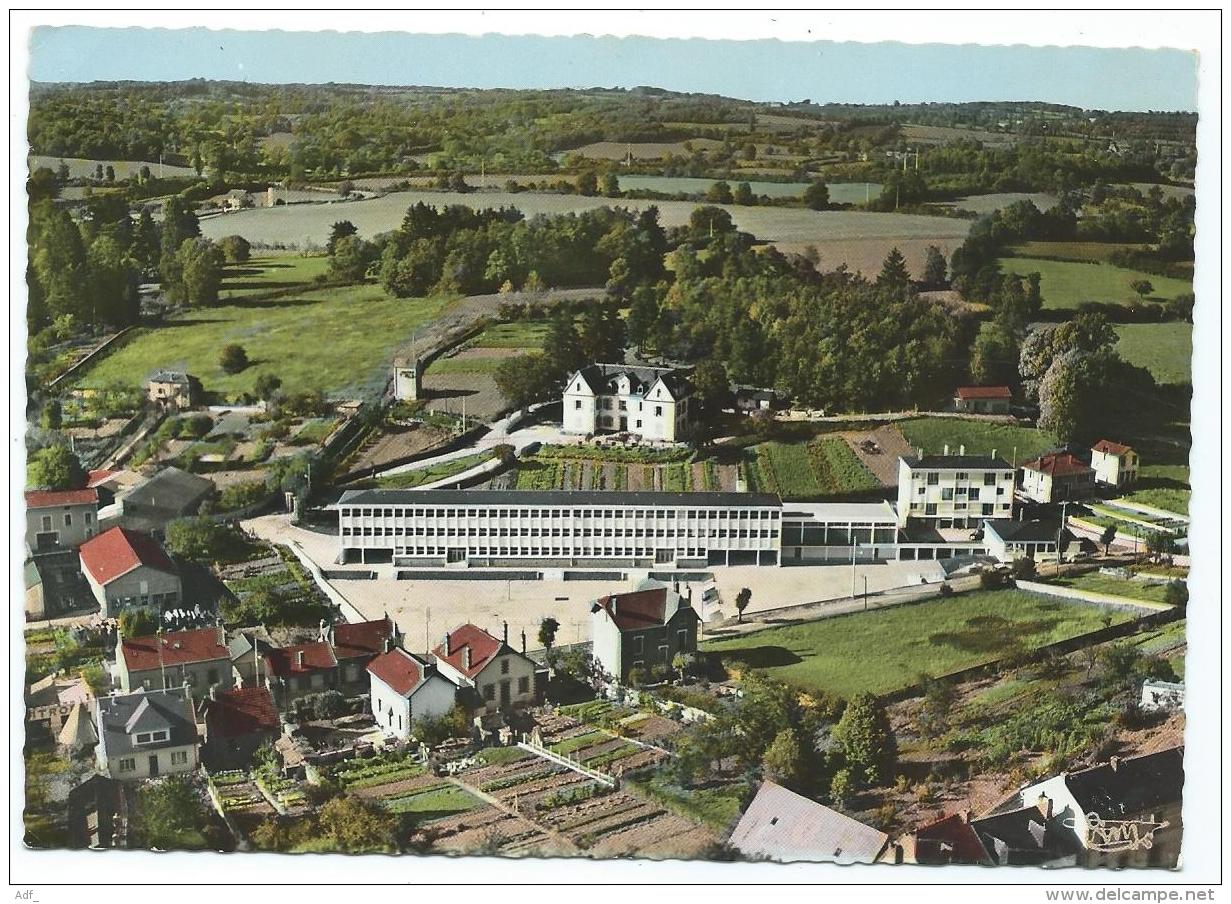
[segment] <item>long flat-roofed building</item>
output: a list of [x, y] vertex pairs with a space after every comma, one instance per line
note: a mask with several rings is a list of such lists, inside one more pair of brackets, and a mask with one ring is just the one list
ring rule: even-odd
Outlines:
[[854, 559], [863, 563], [897, 558], [898, 529], [897, 514], [887, 501], [869, 503], [784, 503], [782, 537], [782, 564], [847, 563]]
[[783, 504], [775, 494], [708, 492], [676, 493], [663, 492], [467, 490], [357, 490], [344, 493], [337, 504], [343, 562], [389, 562], [407, 565], [503, 566], [532, 564], [564, 566], [627, 565], [631, 567], [780, 564]]

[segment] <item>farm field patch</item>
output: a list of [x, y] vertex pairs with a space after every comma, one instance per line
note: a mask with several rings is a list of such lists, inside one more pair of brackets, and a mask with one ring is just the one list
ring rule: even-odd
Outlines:
[[1191, 282], [1118, 267], [1108, 264], [1082, 263], [1019, 257], [1011, 257], [998, 260], [1003, 272], [1025, 276], [1032, 272], [1040, 273], [1044, 308], [1050, 310], [1071, 310], [1088, 301], [1095, 302], [1141, 304], [1140, 298], [1129, 284], [1136, 280], [1149, 280], [1154, 290], [1147, 298], [1147, 303], [1169, 300], [1182, 293], [1191, 292]]
[[1163, 323], [1123, 324], [1114, 325], [1119, 338], [1116, 350], [1122, 358], [1132, 364], [1147, 368], [1159, 384], [1192, 383], [1193, 325], [1183, 320]]
[[993, 451], [1010, 463], [1020, 463], [1059, 446], [1056, 438], [1031, 427], [947, 418], [914, 418], [896, 422], [896, 426], [914, 449], [923, 449], [926, 454], [941, 454], [946, 444], [954, 455], [963, 444], [968, 455], [990, 455]]
[[[222, 304], [168, 320], [162, 326], [137, 329], [135, 337], [82, 374], [77, 385], [91, 387], [113, 385], [140, 386], [151, 371], [160, 368], [184, 369], [200, 378], [206, 391], [231, 400], [252, 390], [258, 374], [273, 373], [281, 378], [284, 392], [318, 389], [329, 394], [372, 394], [384, 387], [392, 354], [412, 331], [434, 319], [447, 304], [446, 298], [396, 299], [377, 286], [363, 285], [344, 288], [317, 290], [268, 302]], [[219, 350], [233, 342], [244, 347], [252, 364], [239, 374], [226, 374], [219, 365]]]
[[763, 630], [730, 639], [705, 641], [702, 648], [729, 661], [739, 661], [795, 685], [848, 698], [861, 692], [888, 693], [915, 682], [920, 674], [936, 676], [998, 660], [1021, 649], [1027, 650], [1100, 628], [1107, 613], [1118, 623], [1131, 617], [1121, 612], [1106, 613], [1100, 608], [1014, 590], [972, 592], [910, 605]]
[[836, 436], [821, 436], [804, 443], [765, 442], [749, 450], [753, 457], [749, 465], [751, 489], [779, 493], [785, 499], [814, 499], [860, 493], [877, 489], [882, 485], [859, 460], [843, 438]]
[[48, 168], [56, 172], [62, 159], [68, 165], [70, 178], [93, 178], [98, 165], [113, 166], [117, 180], [127, 179], [139, 173], [141, 166], [149, 167], [151, 174], [156, 177], [161, 176], [168, 178], [197, 178], [196, 171], [189, 167], [160, 164], [156, 161], [99, 160], [68, 157], [64, 158], [44, 155], [30, 155], [28, 159], [29, 168], [31, 172], [39, 168]]

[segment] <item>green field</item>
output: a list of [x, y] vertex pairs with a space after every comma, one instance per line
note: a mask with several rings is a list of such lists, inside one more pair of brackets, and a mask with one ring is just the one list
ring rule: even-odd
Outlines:
[[549, 324], [544, 321], [526, 321], [522, 322], [500, 323], [488, 327], [466, 344], [469, 346], [487, 348], [540, 348], [549, 328]]
[[914, 683], [922, 672], [936, 677], [979, 664], [993, 662], [1020, 649], [1030, 649], [1100, 628], [1107, 613], [1117, 622], [1128, 620], [1129, 615], [1015, 590], [973, 592], [916, 604], [763, 630], [727, 640], [706, 641], [701, 649], [721, 655], [724, 660], [738, 660], [805, 689], [821, 691], [848, 698], [860, 692], [886, 693]]
[[401, 473], [379, 477], [374, 480], [364, 480], [353, 485], [357, 488], [372, 487], [384, 489], [409, 489], [457, 475], [493, 457], [494, 453], [489, 450], [450, 460], [426, 467]]
[[1187, 514], [1191, 495], [1189, 468], [1185, 465], [1171, 464], [1155, 464], [1143, 463], [1140, 468], [1140, 474], [1138, 482], [1134, 488], [1123, 496], [1126, 500], [1163, 509], [1180, 514]]
[[484, 806], [484, 802], [459, 787], [449, 783], [425, 790], [414, 792], [398, 797], [385, 798], [380, 801], [381, 805], [391, 813], [400, 814], [414, 814], [417, 824], [454, 815]]
[[1065, 577], [1048, 582], [1086, 591], [1120, 596], [1157, 603], [1164, 603], [1166, 584], [1151, 584], [1093, 572], [1072, 577]]
[[921, 448], [928, 454], [941, 454], [947, 444], [954, 455], [963, 444], [967, 454], [988, 455], [993, 451], [1010, 463], [1028, 460], [1060, 445], [1056, 438], [1030, 427], [946, 418], [925, 417], [900, 421], [895, 424], [910, 444], [917, 449]]
[[[331, 289], [321, 289], [271, 301], [227, 304], [195, 311], [156, 328], [140, 328], [131, 340], [84, 373], [77, 385], [95, 387], [116, 384], [139, 387], [153, 369], [182, 368], [200, 378], [206, 391], [229, 399], [251, 390], [258, 375], [269, 372], [281, 377], [284, 392], [318, 389], [331, 394], [375, 392], [384, 386], [391, 356], [412, 332], [435, 318], [447, 303], [447, 299], [396, 299], [377, 286], [363, 285]], [[252, 365], [238, 374], [226, 374], [219, 365], [219, 350], [231, 342], [244, 346]]]
[[308, 257], [292, 254], [251, 258], [247, 263], [227, 265], [224, 270], [224, 278], [218, 296], [223, 299], [234, 298], [310, 285], [316, 277], [326, 275], [328, 268], [328, 258], [324, 256]]
[[1192, 368], [1193, 324], [1181, 321], [1174, 322], [1137, 324], [1118, 324], [1115, 328], [1120, 338], [1115, 349], [1126, 362], [1148, 369], [1159, 384], [1191, 383]]
[[1024, 276], [1032, 272], [1040, 272], [1044, 308], [1050, 310], [1070, 310], [1085, 302], [1122, 303], [1137, 304], [1138, 296], [1129, 285], [1136, 279], [1148, 279], [1155, 288], [1149, 299], [1156, 302], [1170, 300], [1179, 294], [1192, 291], [1191, 284], [1185, 281], [1117, 267], [1111, 265], [1014, 257], [998, 259], [1004, 273], [1014, 273]]
[[500, 366], [508, 358], [502, 357], [457, 357], [436, 359], [430, 363], [425, 373], [433, 375], [494, 375]]
[[787, 499], [821, 498], [875, 490], [881, 485], [861, 463], [842, 437], [822, 436], [805, 443], [766, 442], [751, 448], [750, 474], [756, 490], [778, 493]]

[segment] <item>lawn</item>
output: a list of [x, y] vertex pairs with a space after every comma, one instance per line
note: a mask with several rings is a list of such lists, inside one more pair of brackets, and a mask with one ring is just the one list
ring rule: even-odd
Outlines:
[[1182, 321], [1160, 323], [1118, 324], [1115, 328], [1120, 338], [1115, 349], [1125, 361], [1149, 370], [1159, 384], [1190, 384], [1192, 379], [1193, 329], [1192, 324]]
[[1142, 581], [1136, 581], [1092, 572], [1085, 574], [1052, 580], [1051, 583], [1086, 591], [1120, 596], [1157, 603], [1165, 603], [1166, 584], [1148, 584]]
[[549, 329], [549, 324], [545, 321], [522, 321], [518, 322], [495, 324], [485, 329], [467, 344], [470, 346], [488, 348], [516, 348], [537, 349], [541, 347], [544, 338]]
[[740, 661], [807, 690], [816, 690], [848, 698], [861, 692], [886, 693], [914, 683], [922, 673], [935, 676], [998, 660], [1023, 648], [1030, 649], [1100, 628], [1107, 614], [1116, 622], [1128, 620], [1130, 615], [1016, 590], [976, 591], [916, 604], [764, 630], [730, 639], [705, 642], [703, 651], [720, 654], [724, 660]]
[[1060, 445], [1056, 438], [1031, 427], [944, 418], [925, 418], [898, 421], [896, 425], [910, 444], [917, 449], [921, 448], [928, 454], [941, 454], [947, 444], [954, 455], [963, 444], [967, 454], [984, 455], [994, 451], [1010, 463], [1025, 461]]
[[1041, 288], [1045, 309], [1053, 310], [1074, 309], [1082, 302], [1137, 303], [1138, 296], [1129, 285], [1136, 279], [1147, 279], [1155, 288], [1149, 298], [1154, 301], [1166, 301], [1179, 294], [1193, 291], [1190, 282], [1117, 267], [1112, 265], [1013, 257], [998, 260], [1003, 272], [1024, 275], [1038, 271], [1041, 276]]
[[328, 268], [328, 258], [324, 256], [306, 256], [294, 254], [286, 254], [249, 259], [246, 263], [226, 265], [219, 293], [220, 298], [228, 299], [310, 285], [316, 277], [326, 275]]
[[1123, 496], [1125, 500], [1155, 507], [1180, 514], [1188, 514], [1191, 493], [1189, 482], [1190, 476], [1189, 468], [1185, 465], [1167, 464], [1146, 464], [1141, 465], [1138, 482], [1134, 488]]
[[436, 376], [443, 375], [494, 375], [501, 365], [508, 359], [504, 357], [468, 357], [440, 358], [430, 363], [425, 373]]
[[382, 799], [381, 804], [390, 812], [398, 814], [414, 814], [418, 823], [443, 818], [484, 806], [482, 801], [458, 786], [449, 783], [398, 797]]
[[494, 453], [491, 449], [454, 459], [415, 470], [379, 477], [374, 480], [365, 480], [355, 484], [356, 488], [371, 487], [386, 489], [409, 489], [459, 474], [493, 457]]
[[[291, 297], [263, 302], [225, 304], [196, 311], [155, 328], [140, 328], [133, 339], [86, 371], [79, 380], [79, 386], [95, 387], [116, 384], [139, 387], [153, 369], [181, 367], [201, 379], [206, 391], [230, 399], [252, 390], [258, 374], [271, 373], [281, 377], [284, 392], [318, 389], [330, 394], [373, 394], [384, 387], [392, 354], [412, 333], [436, 317], [447, 304], [446, 298], [396, 299], [377, 286], [366, 285], [332, 289], [319, 289]], [[226, 374], [219, 365], [219, 350], [231, 343], [243, 345], [252, 364], [238, 374]]]
[[805, 443], [773, 441], [762, 443], [750, 450], [754, 456], [752, 480], [758, 490], [778, 493], [785, 499], [814, 499], [878, 489], [880, 484], [860, 462], [842, 437], [822, 436]]

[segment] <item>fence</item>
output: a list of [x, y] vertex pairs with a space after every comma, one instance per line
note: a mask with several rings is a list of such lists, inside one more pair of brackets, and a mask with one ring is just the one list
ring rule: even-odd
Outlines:
[[291, 540], [289, 544], [290, 549], [317, 585], [335, 606], [340, 610], [348, 622], [362, 622], [367, 620], [365, 616], [326, 580], [321, 570], [311, 558], [305, 553], [296, 541]]
[[129, 337], [137, 327], [130, 326], [123, 329], [102, 343], [47, 384], [46, 391], [52, 391], [68, 378]]
[[565, 754], [559, 754], [549, 748], [535, 744], [526, 739], [517, 743], [519, 748], [567, 767], [607, 787], [614, 789], [619, 787], [619, 778], [586, 766]]

